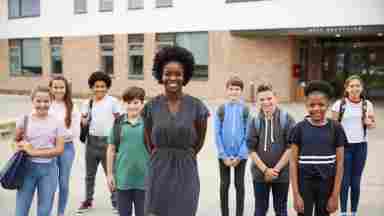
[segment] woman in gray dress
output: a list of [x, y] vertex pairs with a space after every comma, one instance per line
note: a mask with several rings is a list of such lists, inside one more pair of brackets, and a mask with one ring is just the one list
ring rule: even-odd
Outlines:
[[208, 109], [199, 99], [183, 93], [182, 89], [189, 81], [193, 74], [194, 64], [194, 59], [192, 54], [184, 48], [180, 47], [165, 47], [158, 52], [155, 57], [153, 69], [154, 76], [164, 87], [164, 93], [154, 98], [147, 103], [143, 111], [143, 116], [145, 124], [145, 131], [148, 147], [152, 153], [147, 180], [147, 186], [145, 210], [147, 216], [195, 216], [198, 204], [200, 188], [200, 184], [196, 156], [203, 146], [207, 125], [207, 119], [209, 115]]

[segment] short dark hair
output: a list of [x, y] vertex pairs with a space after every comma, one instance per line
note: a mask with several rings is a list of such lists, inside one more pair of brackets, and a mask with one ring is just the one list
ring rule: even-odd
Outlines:
[[153, 71], [153, 75], [161, 85], [162, 83], [163, 69], [165, 65], [169, 63], [170, 62], [175, 62], [179, 63], [183, 66], [184, 72], [184, 80], [183, 85], [185, 86], [190, 80], [193, 75], [195, 62], [192, 53], [188, 50], [182, 47], [174, 46], [166, 46], [156, 53], [154, 60]]
[[305, 88], [304, 91], [305, 96], [307, 97], [313, 93], [318, 92], [324, 94], [327, 98], [331, 98], [333, 95], [333, 88], [328, 82], [321, 80], [313, 80], [312, 82], [311, 80]]
[[100, 71], [95, 71], [97, 72], [92, 73], [89, 78], [88, 81], [89, 88], [93, 88], [97, 80], [98, 81], [104, 81], [108, 89], [111, 87], [112, 83], [112, 81], [109, 75], [104, 72]]
[[242, 91], [244, 88], [244, 82], [237, 76], [233, 76], [228, 80], [227, 80], [226, 84], [226, 88], [229, 88], [231, 86], [236, 86], [241, 88]]
[[257, 88], [256, 93], [258, 94], [262, 92], [271, 91], [273, 92], [273, 88], [271, 84], [263, 83], [265, 84], [260, 84]]
[[144, 101], [145, 95], [145, 91], [144, 89], [139, 87], [134, 86], [125, 90], [122, 95], [122, 98], [124, 102], [130, 102], [135, 99], [137, 99], [141, 101]]

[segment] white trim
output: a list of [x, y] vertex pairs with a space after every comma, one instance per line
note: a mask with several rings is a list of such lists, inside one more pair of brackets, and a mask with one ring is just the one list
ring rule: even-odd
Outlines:
[[299, 160], [299, 164], [331, 164], [335, 163], [336, 160], [320, 161], [305, 161]]
[[300, 159], [332, 159], [336, 158], [336, 155], [326, 156], [318, 156], [315, 155], [311, 156], [299, 156]]

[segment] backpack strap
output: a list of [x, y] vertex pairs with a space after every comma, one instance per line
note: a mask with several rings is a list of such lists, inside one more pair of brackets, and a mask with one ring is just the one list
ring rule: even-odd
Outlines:
[[339, 109], [338, 122], [341, 122], [345, 111], [346, 104], [346, 100], [344, 97], [342, 100], [341, 98]]
[[89, 103], [88, 112], [88, 124], [89, 126], [92, 120], [92, 111], [93, 103], [93, 99], [90, 99]]
[[243, 121], [246, 128], [247, 126], [247, 124], [249, 116], [250, 111], [248, 106], [244, 105], [243, 110], [243, 114], [242, 112]]
[[362, 107], [362, 120], [364, 135], [365, 138], [367, 134], [367, 126], [364, 121], [366, 117], [367, 111], [367, 100], [363, 98]]
[[114, 141], [116, 152], [118, 152], [121, 141], [121, 136], [122, 124], [124, 119], [126, 115], [127, 114], [123, 114], [121, 115], [115, 119], [114, 125], [113, 128], [114, 137]]
[[280, 110], [280, 117], [279, 115], [280, 125], [282, 129], [285, 129], [286, 128], [288, 121], [288, 113], [282, 110]]
[[336, 124], [338, 124], [338, 122], [333, 121], [335, 120], [329, 119], [327, 120], [330, 122], [330, 126], [331, 134], [330, 132], [331, 139], [331, 143], [333, 143], [336, 147], [336, 139], [337, 141], [336, 136], [337, 136], [336, 131]]
[[223, 104], [218, 107], [217, 114], [219, 118], [221, 123], [223, 123], [225, 115], [225, 104]]
[[259, 114], [255, 114], [254, 121], [253, 119], [255, 127], [255, 128], [258, 133], [259, 133], [261, 124], [261, 119], [259, 117], [260, 115]]

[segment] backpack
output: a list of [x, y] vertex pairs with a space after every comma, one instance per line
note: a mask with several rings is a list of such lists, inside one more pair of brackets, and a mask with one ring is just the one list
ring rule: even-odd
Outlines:
[[[280, 125], [283, 129], [286, 128], [288, 121], [288, 113], [282, 110], [281, 109], [279, 113], [280, 115], [279, 117]], [[258, 116], [257, 114], [254, 119], [255, 127], [258, 132], [260, 130], [261, 120]]]
[[121, 141], [121, 134], [123, 121], [127, 115], [128, 114], [122, 114], [116, 118], [114, 122], [113, 129], [114, 138], [113, 143], [115, 146], [116, 152], [118, 152]]
[[[246, 106], [244, 106], [242, 112], [243, 110], [242, 115], [243, 121], [245, 126], [247, 126], [248, 118], [249, 118], [249, 114], [250, 112], [248, 107]], [[217, 112], [221, 123], [223, 123], [225, 116], [225, 104], [224, 104], [220, 106], [219, 107]]]
[[[364, 122], [365, 117], [367, 112], [367, 100], [364, 98], [362, 98], [362, 121], [363, 125], [364, 137], [366, 137], [367, 133], [367, 127], [365, 123]], [[346, 105], [346, 100], [347, 99], [343, 98], [340, 103], [339, 111], [338, 122], [341, 122], [344, 114], [345, 113]]]

